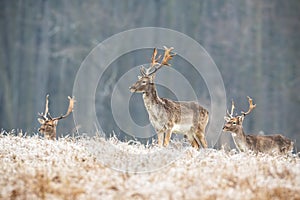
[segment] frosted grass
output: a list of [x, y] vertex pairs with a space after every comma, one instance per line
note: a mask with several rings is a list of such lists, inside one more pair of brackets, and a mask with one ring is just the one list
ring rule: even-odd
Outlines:
[[[145, 146], [134, 142], [120, 142], [114, 138], [107, 140], [100, 138], [96, 139], [97, 145], [96, 154], [87, 149], [87, 145], [92, 143], [94, 139], [80, 138], [75, 139], [67, 138], [61, 138], [56, 141], [42, 139], [37, 136], [24, 137], [0, 134], [0, 199], [134, 199], [260, 199], [300, 199], [300, 160], [297, 155], [289, 156], [273, 156], [261, 154], [257, 155], [253, 154], [237, 153], [235, 151], [227, 152], [220, 150], [209, 149], [197, 151], [188, 145], [174, 141], [170, 148], [160, 148], [154, 145]], [[147, 155], [148, 153], [159, 152], [154, 160], [141, 160], [138, 166], [142, 167], [144, 162], [155, 162], [154, 167], [165, 162], [166, 157], [180, 155], [171, 163], [160, 169], [150, 173], [119, 172], [104, 165], [99, 157], [101, 153], [105, 153], [104, 149], [112, 145], [121, 151], [112, 158], [103, 155], [104, 159], [109, 159], [114, 166], [125, 167], [136, 161], [129, 158], [133, 155]]]

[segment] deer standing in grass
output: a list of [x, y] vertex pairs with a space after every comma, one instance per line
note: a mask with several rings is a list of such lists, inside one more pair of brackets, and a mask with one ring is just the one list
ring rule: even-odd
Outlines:
[[234, 142], [237, 148], [241, 152], [246, 152], [250, 150], [256, 153], [259, 152], [273, 154], [273, 153], [284, 154], [291, 153], [293, 150], [293, 142], [289, 139], [279, 134], [275, 135], [261, 136], [263, 135], [248, 135], [244, 132], [242, 124], [245, 116], [249, 114], [256, 106], [256, 104], [253, 104], [253, 100], [249, 97], [248, 98], [249, 104], [249, 108], [247, 112], [241, 112], [241, 116], [233, 116], [235, 106], [233, 100], [232, 103], [231, 111], [230, 115], [227, 111], [227, 115], [225, 119], [226, 122], [222, 130], [231, 132]]
[[50, 139], [55, 139], [56, 137], [56, 128], [59, 120], [60, 120], [67, 117], [73, 111], [74, 103], [75, 102], [74, 98], [68, 97], [69, 101], [69, 106], [67, 111], [65, 115], [62, 115], [58, 117], [52, 118], [49, 112], [48, 105], [49, 101], [48, 100], [49, 95], [47, 95], [46, 98], [45, 112], [39, 114], [40, 118], [38, 118], [38, 120], [41, 125], [41, 127], [37, 130], [40, 132], [47, 138]]
[[172, 133], [181, 133], [185, 135], [194, 147], [198, 149], [200, 145], [204, 148], [207, 148], [207, 143], [205, 137], [205, 131], [209, 118], [209, 114], [207, 110], [202, 107], [196, 102], [182, 102], [174, 101], [165, 98], [161, 98], [158, 96], [154, 82], [155, 74], [162, 66], [170, 66], [169, 62], [175, 54], [172, 54], [173, 47], [169, 48], [164, 47], [165, 51], [160, 63], [161, 54], [157, 58], [157, 49], [155, 48], [153, 52], [150, 67], [146, 69], [142, 66], [140, 70], [142, 76], [140, 76], [138, 81], [130, 87], [130, 92], [143, 93], [144, 104], [149, 115], [149, 119], [157, 134], [158, 138], [158, 146], [168, 146]]

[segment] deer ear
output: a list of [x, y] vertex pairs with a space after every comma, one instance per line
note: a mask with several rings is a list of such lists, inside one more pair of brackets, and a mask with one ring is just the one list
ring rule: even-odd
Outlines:
[[142, 77], [143, 76], [138, 76], [139, 81]]
[[155, 78], [156, 74], [155, 73], [150, 76], [150, 79], [152, 82]]
[[54, 120], [54, 125], [57, 125], [58, 124], [58, 120]]
[[38, 118], [38, 122], [41, 124], [44, 124], [45, 122], [45, 120], [40, 118]]
[[230, 120], [230, 118], [226, 116], [225, 115], [224, 120], [227, 122], [231, 121]]
[[238, 119], [239, 124], [242, 124], [244, 119], [244, 116], [242, 115], [243, 116], [239, 116]]

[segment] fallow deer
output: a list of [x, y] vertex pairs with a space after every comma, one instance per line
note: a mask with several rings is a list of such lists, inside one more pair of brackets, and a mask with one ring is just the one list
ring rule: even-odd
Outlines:
[[184, 134], [194, 147], [198, 149], [201, 144], [203, 148], [207, 148], [207, 143], [205, 137], [205, 131], [209, 118], [209, 114], [207, 110], [202, 107], [196, 102], [179, 102], [164, 98], [160, 98], [157, 93], [154, 82], [155, 74], [162, 66], [170, 66], [169, 62], [175, 54], [171, 52], [174, 48], [170, 48], [164, 47], [165, 50], [164, 55], [160, 62], [161, 55], [157, 56], [157, 49], [155, 48], [153, 52], [150, 67], [146, 69], [142, 66], [140, 70], [141, 76], [138, 77], [138, 81], [130, 87], [130, 92], [143, 93], [144, 104], [149, 115], [149, 119], [157, 134], [158, 138], [158, 146], [168, 146], [172, 133], [179, 133]]
[[48, 106], [49, 102], [48, 100], [49, 96], [48, 94], [46, 97], [45, 113], [39, 113], [39, 117], [38, 120], [41, 125], [39, 129], [37, 130], [41, 133], [44, 134], [45, 138], [51, 139], [55, 139], [56, 137], [56, 128], [59, 120], [60, 120], [67, 117], [73, 110], [74, 106], [74, 102], [75, 102], [74, 98], [68, 97], [69, 101], [69, 106], [67, 111], [65, 115], [62, 115], [58, 117], [52, 118], [49, 112]]
[[231, 132], [234, 142], [237, 148], [241, 152], [245, 152], [252, 151], [256, 153], [260, 152], [270, 154], [275, 154], [273, 153], [282, 154], [287, 154], [293, 152], [293, 142], [289, 139], [279, 134], [273, 135], [265, 135], [267, 136], [259, 135], [248, 135], [244, 133], [243, 126], [243, 121], [246, 115], [248, 115], [256, 106], [256, 104], [253, 104], [253, 100], [249, 97], [248, 98], [249, 104], [249, 108], [247, 112], [241, 112], [241, 116], [233, 116], [234, 108], [235, 108], [233, 100], [230, 115], [227, 111], [227, 115], [225, 118], [226, 123], [223, 128], [224, 132], [225, 131]]

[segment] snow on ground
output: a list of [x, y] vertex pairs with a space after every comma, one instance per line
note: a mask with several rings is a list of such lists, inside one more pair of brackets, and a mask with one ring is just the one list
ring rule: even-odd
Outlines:
[[[281, 156], [257, 155], [210, 149], [197, 151], [188, 145], [181, 145], [174, 142], [171, 148], [160, 148], [153, 146], [146, 147], [142, 145], [123, 143], [113, 139], [108, 140], [100, 139], [93, 140], [86, 138], [73, 139], [69, 138], [61, 138], [56, 141], [46, 140], [37, 136], [29, 137], [23, 137], [0, 134], [0, 199], [300, 199], [300, 160], [298, 156]], [[150, 157], [147, 161], [145, 156]]]

